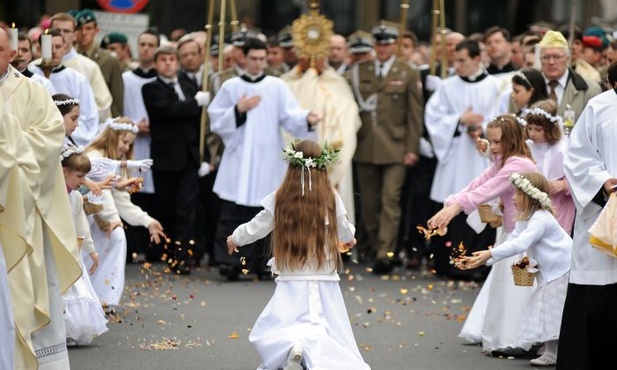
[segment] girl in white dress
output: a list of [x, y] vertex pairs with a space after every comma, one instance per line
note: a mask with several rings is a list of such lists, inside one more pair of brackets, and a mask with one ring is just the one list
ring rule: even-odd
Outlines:
[[505, 258], [525, 252], [531, 261], [536, 261], [538, 287], [527, 300], [518, 338], [520, 348], [528, 350], [535, 344], [544, 343], [544, 353], [539, 357], [530, 361], [532, 366], [552, 366], [556, 365], [559, 332], [569, 276], [572, 239], [560, 225], [556, 218], [549, 196], [549, 183], [540, 172], [530, 172], [522, 174], [514, 173], [509, 177], [516, 189], [513, 196], [514, 205], [519, 212], [515, 228], [504, 243], [498, 245], [491, 249], [473, 252], [472, 256], [461, 257], [457, 262], [457, 267], [464, 269], [471, 269], [485, 264], [490, 265]]
[[94, 338], [107, 331], [107, 321], [97, 295], [92, 286], [89, 275], [95, 272], [98, 265], [98, 254], [95, 250], [83, 206], [83, 196], [76, 190], [84, 183], [86, 174], [90, 171], [91, 166], [90, 161], [86, 155], [82, 153], [82, 150], [74, 147], [68, 147], [62, 153], [62, 167], [70, 202], [72, 215], [78, 239], [78, 244], [84, 253], [88, 255], [91, 261], [91, 268], [87, 270], [82, 256], [81, 264], [82, 268], [82, 276], [63, 294], [63, 300], [65, 304], [64, 316], [66, 329], [67, 344], [88, 345]]
[[570, 193], [563, 166], [563, 160], [567, 147], [567, 139], [564, 134], [562, 118], [557, 115], [557, 106], [554, 100], [548, 99], [536, 102], [528, 109], [523, 109], [521, 116], [525, 119], [527, 134], [529, 138], [527, 141], [539, 171], [543, 173], [549, 182], [550, 190], [549, 194], [559, 222], [568, 234], [572, 234], [575, 212], [575, 205]]
[[116, 168], [120, 179], [114, 188], [103, 190], [103, 209], [95, 214], [88, 217], [92, 237], [96, 249], [100, 257], [100, 264], [97, 270], [92, 276], [92, 284], [107, 312], [113, 312], [119, 306], [124, 287], [127, 242], [121, 219], [134, 226], [142, 226], [148, 228], [152, 241], [158, 244], [164, 236], [163, 229], [160, 223], [134, 204], [131, 201], [129, 192], [138, 191], [141, 183], [140, 178], [131, 176], [130, 170], [148, 170], [152, 164], [152, 159], [138, 160], [132, 160], [132, 153], [133, 145], [138, 129], [126, 116], [113, 119], [109, 119], [103, 126], [101, 132], [86, 148], [86, 153], [92, 162], [103, 163], [105, 159], [110, 159], [109, 163], [117, 164], [109, 168]]
[[273, 273], [277, 275], [275, 293], [253, 326], [249, 339], [264, 363], [258, 369], [276, 370], [282, 368], [286, 370], [317, 369], [345, 369], [364, 370], [370, 368], [364, 361], [357, 347], [340, 288], [338, 271], [342, 268], [341, 247], [348, 249], [355, 244], [354, 227], [348, 220], [341, 198], [329, 182], [327, 170], [338, 154], [325, 145], [323, 149], [313, 140], [295, 141], [283, 151], [284, 159], [290, 163], [281, 186], [262, 200], [263, 210], [250, 221], [239, 226], [227, 240], [229, 255], [238, 251], [237, 247], [249, 244], [271, 234], [273, 258], [269, 262]]

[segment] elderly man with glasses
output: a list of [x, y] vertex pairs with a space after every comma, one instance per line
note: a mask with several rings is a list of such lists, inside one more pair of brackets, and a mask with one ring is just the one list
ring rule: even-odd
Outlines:
[[540, 49], [540, 54], [541, 70], [544, 76], [549, 96], [557, 102], [559, 115], [563, 115], [568, 105], [576, 112], [577, 119], [589, 100], [601, 92], [601, 88], [599, 84], [595, 82], [587, 80], [577, 73], [568, 67], [570, 56], [570, 50], [567, 42], [564, 36], [558, 31], [548, 31], [538, 45]]

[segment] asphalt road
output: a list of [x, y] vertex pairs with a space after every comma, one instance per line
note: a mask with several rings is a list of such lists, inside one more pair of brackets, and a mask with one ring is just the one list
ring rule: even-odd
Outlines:
[[[275, 287], [274, 281], [253, 281], [251, 275], [243, 276], [239, 282], [228, 282], [220, 278], [217, 270], [199, 269], [188, 277], [162, 274], [162, 264], [146, 268], [141, 265], [127, 265], [127, 282], [123, 298], [124, 309], [109, 325], [109, 331], [98, 338], [89, 346], [69, 348], [72, 370], [157, 370], [161, 369], [246, 370], [254, 369], [262, 362], [248, 341], [250, 328], [269, 299]], [[366, 362], [375, 370], [432, 369], [501, 369], [530, 369], [529, 356], [520, 358], [495, 358], [483, 354], [479, 346], [465, 344], [457, 335], [479, 289], [476, 283], [445, 280], [426, 272], [407, 270], [401, 267], [386, 279], [367, 272], [364, 266], [350, 264], [341, 281], [341, 286], [358, 345]]]

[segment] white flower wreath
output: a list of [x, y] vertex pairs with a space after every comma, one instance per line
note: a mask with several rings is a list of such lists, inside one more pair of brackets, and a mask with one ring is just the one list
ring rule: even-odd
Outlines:
[[115, 122], [115, 119], [111, 118], [107, 118], [103, 126], [104, 127], [109, 127], [113, 130], [118, 131], [130, 131], [134, 133], [135, 134], [137, 134], [139, 130], [137, 126], [135, 124], [131, 123], [121, 123]]
[[528, 118], [529, 115], [536, 115], [545, 117], [547, 119], [553, 123], [558, 124], [563, 127], [563, 121], [560, 115], [552, 115], [543, 109], [538, 107], [533, 107], [535, 108], [527, 109], [528, 108], [523, 109], [521, 116]]
[[62, 161], [67, 158], [74, 154], [80, 154], [84, 152], [84, 148], [80, 146], [68, 146], [62, 150], [60, 157], [60, 161]]
[[338, 159], [339, 151], [332, 148], [328, 143], [324, 143], [322, 147], [322, 151], [320, 155], [316, 157], [304, 157], [304, 153], [301, 151], [297, 151], [295, 147], [299, 140], [295, 140], [287, 146], [283, 151], [283, 159], [291, 165], [294, 166], [309, 168], [326, 169], [332, 166]]
[[510, 180], [515, 186], [521, 190], [526, 194], [532, 198], [538, 201], [540, 205], [543, 209], [551, 209], [552, 205], [551, 201], [547, 193], [544, 192], [532, 185], [530, 181], [519, 173], [514, 173], [510, 175]]

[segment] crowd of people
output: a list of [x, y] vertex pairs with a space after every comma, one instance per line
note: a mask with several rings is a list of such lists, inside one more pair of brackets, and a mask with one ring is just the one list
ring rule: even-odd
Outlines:
[[[93, 10], [57, 12], [36, 27], [15, 34], [0, 26], [0, 167], [0, 329], [10, 341], [0, 346], [0, 369], [69, 369], [67, 345], [85, 345], [107, 330], [107, 318], [121, 307], [126, 262], [161, 261], [170, 274], [188, 275], [200, 266], [216, 268], [224, 279], [235, 282], [245, 273], [266, 281], [276, 276], [277, 289], [249, 337], [264, 361], [260, 369], [345, 368], [369, 368], [357, 349], [338, 284], [338, 272], [345, 263], [363, 264], [376, 275], [388, 275], [398, 268], [432, 268], [441, 277], [482, 281], [483, 285], [459, 336], [491, 353], [539, 352], [530, 364], [568, 369], [598, 368], [608, 362], [615, 339], [617, 260], [592, 248], [587, 232], [617, 187], [615, 149], [617, 93], [617, 37], [601, 27], [532, 29], [515, 36], [499, 25], [469, 36], [447, 29], [428, 43], [386, 21], [346, 36], [334, 33], [327, 41], [328, 57], [309, 57], [299, 51], [290, 26], [271, 36], [243, 26], [220, 43], [214, 38], [208, 51], [205, 32], [177, 30], [168, 38], [149, 28], [139, 34], [135, 59], [124, 34], [115, 31], [96, 41], [99, 30]], [[525, 256], [534, 261], [538, 278], [532, 287], [515, 286], [510, 267]], [[279, 311], [300, 296], [305, 306]], [[488, 209], [501, 221], [489, 222], [483, 212]], [[326, 329], [312, 334], [317, 322]], [[565, 118], [577, 122], [572, 130]]]

